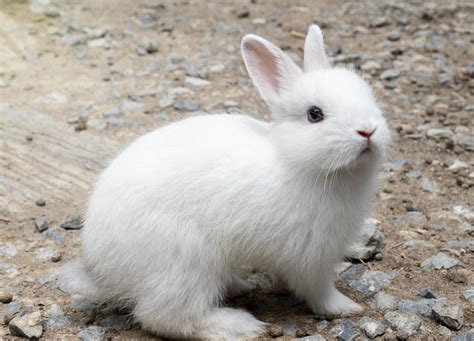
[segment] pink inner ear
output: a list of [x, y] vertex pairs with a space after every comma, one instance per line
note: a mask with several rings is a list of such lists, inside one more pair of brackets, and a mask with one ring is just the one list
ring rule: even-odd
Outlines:
[[253, 62], [257, 64], [254, 67], [255, 74], [259, 77], [261, 82], [262, 87], [266, 87], [270, 89], [274, 93], [279, 93], [280, 88], [279, 79], [280, 75], [278, 70], [276, 57], [265, 47], [259, 44], [255, 44], [250, 47], [250, 49], [255, 55]]

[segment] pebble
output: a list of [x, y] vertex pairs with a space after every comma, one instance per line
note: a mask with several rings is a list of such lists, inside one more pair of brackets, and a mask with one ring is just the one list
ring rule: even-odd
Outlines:
[[432, 307], [435, 301], [436, 300], [430, 299], [421, 299], [417, 300], [401, 300], [398, 304], [398, 311], [404, 311], [409, 312], [418, 315], [426, 316], [428, 317], [432, 316]]
[[383, 291], [380, 291], [374, 295], [374, 299], [372, 300], [371, 305], [374, 309], [379, 310], [389, 310], [395, 308], [397, 305], [398, 299], [391, 295]]
[[365, 271], [365, 266], [362, 264], [356, 264], [352, 266], [351, 266], [345, 271], [341, 273], [340, 277], [344, 282], [349, 283], [356, 278]]
[[361, 65], [361, 70], [366, 71], [376, 71], [381, 69], [382, 67], [379, 62], [373, 61], [368, 61]]
[[430, 299], [434, 299], [438, 298], [438, 294], [434, 292], [431, 288], [421, 288], [419, 294], [422, 298]]
[[47, 229], [44, 233], [48, 238], [52, 240], [56, 243], [59, 244], [64, 242], [63, 229], [57, 228]]
[[36, 227], [39, 232], [43, 232], [49, 228], [48, 224], [44, 218], [36, 218], [34, 222]]
[[267, 22], [265, 18], [256, 18], [252, 20], [252, 24], [256, 26], [262, 26], [266, 24]]
[[337, 43], [330, 46], [327, 52], [330, 57], [334, 57], [342, 53], [342, 46], [339, 44]]
[[368, 270], [361, 276], [360, 280], [352, 280], [349, 284], [352, 288], [366, 295], [371, 295], [389, 285], [393, 279], [397, 277], [400, 274], [396, 271], [388, 273], [376, 270]]
[[461, 134], [457, 133], [459, 134], [454, 135], [453, 139], [455, 143], [461, 147], [466, 151], [474, 152], [474, 136]]
[[40, 198], [36, 200], [36, 205], [41, 207], [46, 205], [46, 201], [44, 199]]
[[436, 182], [425, 177], [423, 177], [420, 182], [420, 185], [423, 190], [427, 192], [433, 193], [437, 193], [440, 191], [439, 188], [439, 187]]
[[390, 41], [398, 41], [400, 39], [401, 35], [400, 31], [393, 31], [388, 34], [387, 39]]
[[15, 246], [11, 243], [7, 242], [8, 243], [0, 243], [0, 257], [12, 257], [16, 255], [17, 254], [17, 250]]
[[[462, 292], [462, 297], [467, 301], [471, 303], [474, 303], [474, 287], [470, 288], [468, 288], [468, 289]], [[1, 294], [0, 296], [1, 297]], [[0, 300], [1, 302], [1, 299]]]
[[12, 319], [9, 323], [9, 330], [12, 336], [16, 336], [25, 337], [30, 339], [33, 338], [39, 338], [43, 335], [43, 330], [41, 318], [41, 314], [38, 310], [36, 312], [22, 316], [18, 316]]
[[22, 303], [19, 301], [14, 301], [8, 304], [4, 304], [0, 305], [0, 319], [1, 317], [0, 323], [0, 325], [3, 319], [3, 323], [8, 324], [14, 317], [16, 315], [19, 313], [22, 307]]
[[452, 338], [452, 341], [473, 341], [474, 339], [474, 329], [471, 329], [471, 330], [461, 333]]
[[121, 104], [121, 109], [125, 112], [134, 111], [142, 109], [144, 106], [144, 104], [140, 102], [127, 100], [124, 100]]
[[185, 83], [194, 87], [202, 87], [206, 86], [210, 84], [210, 82], [204, 79], [193, 77], [189, 77], [189, 76], [185, 78]]
[[451, 166], [448, 167], [449, 170], [453, 171], [457, 171], [461, 169], [464, 169], [469, 168], [469, 165], [466, 163], [458, 159], [456, 159]]
[[410, 336], [414, 335], [421, 327], [421, 322], [420, 318], [416, 315], [411, 313], [406, 312], [390, 311], [392, 312], [387, 312], [384, 316], [385, 321], [389, 323], [394, 329], [398, 331], [405, 332]]
[[68, 230], [74, 230], [81, 229], [83, 226], [83, 222], [82, 218], [78, 217], [73, 219], [72, 219], [65, 222], [60, 225], [61, 228]]
[[330, 324], [329, 321], [325, 320], [323, 320], [317, 323], [316, 323], [315, 327], [317, 332], [320, 332], [324, 330], [329, 327]]
[[250, 13], [251, 12], [247, 9], [243, 9], [239, 10], [236, 14], [238, 19], [239, 18], [240, 19], [249, 17]]
[[10, 303], [13, 299], [13, 295], [11, 293], [5, 292], [1, 292], [0, 290], [0, 303], [5, 304], [6, 304]]
[[48, 311], [49, 319], [46, 321], [45, 326], [46, 324], [46, 329], [55, 329], [68, 326], [72, 324], [72, 322], [70, 318], [66, 316], [65, 316], [63, 312], [58, 304], [52, 304], [49, 310]]
[[427, 137], [438, 141], [438, 140], [445, 139], [450, 139], [453, 137], [453, 133], [450, 129], [446, 128], [431, 128], [426, 130], [426, 133]]
[[198, 104], [200, 103], [195, 100], [191, 100], [193, 99], [186, 100], [180, 99], [175, 101], [173, 107], [178, 110], [184, 112], [190, 112], [198, 110], [200, 105]]
[[467, 222], [463, 222], [463, 223], [459, 225], [459, 229], [463, 232], [462, 233], [468, 234], [472, 234], [474, 231], [474, 226]]
[[464, 318], [464, 314], [462, 309], [457, 305], [446, 299], [438, 299], [432, 308], [433, 310], [433, 315], [435, 319], [439, 322], [452, 329], [458, 330], [463, 326]]
[[100, 326], [89, 326], [88, 328], [84, 329], [77, 334], [78, 338], [83, 341], [100, 341], [105, 340], [106, 335], [107, 333], [106, 328], [104, 328]]
[[421, 267], [428, 270], [432, 270], [449, 269], [455, 266], [459, 263], [459, 261], [441, 252], [425, 260], [421, 263]]
[[381, 80], [385, 80], [388, 81], [393, 80], [399, 77], [400, 75], [400, 71], [396, 69], [388, 69], [390, 70], [386, 70], [381, 73], [380, 78]]
[[385, 330], [384, 324], [380, 322], [369, 317], [364, 317], [359, 320], [359, 325], [362, 329], [364, 331], [365, 335], [371, 339], [373, 339], [384, 334]]
[[284, 323], [282, 326], [282, 335], [284, 336], [288, 336], [295, 337], [297, 332], [297, 328], [295, 325], [287, 323]]
[[314, 334], [316, 335], [312, 335], [301, 338], [296, 338], [293, 340], [297, 340], [314, 341], [324, 341], [326, 340], [323, 336], [319, 334]]
[[355, 340], [359, 334], [359, 332], [351, 320], [343, 320], [337, 324], [332, 328], [331, 328], [330, 332], [337, 340], [348, 341]]
[[358, 241], [350, 246], [348, 251], [345, 256], [352, 259], [359, 260], [367, 260], [373, 257], [377, 253], [382, 251], [384, 244], [384, 234], [375, 226], [371, 224], [364, 224], [360, 232], [359, 236]]

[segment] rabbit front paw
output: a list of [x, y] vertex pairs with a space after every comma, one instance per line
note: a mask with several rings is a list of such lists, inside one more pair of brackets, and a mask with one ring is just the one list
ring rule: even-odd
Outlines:
[[321, 297], [322, 301], [316, 303], [313, 309], [315, 313], [326, 316], [346, 316], [354, 314], [361, 312], [364, 308], [360, 305], [355, 302], [351, 299], [338, 291], [335, 287], [328, 296], [322, 298]]

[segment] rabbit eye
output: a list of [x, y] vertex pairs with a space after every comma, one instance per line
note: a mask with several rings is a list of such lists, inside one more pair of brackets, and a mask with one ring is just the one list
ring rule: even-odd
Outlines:
[[322, 121], [323, 121], [324, 117], [324, 113], [323, 113], [322, 109], [316, 106], [311, 106], [307, 111], [308, 122], [315, 123]]

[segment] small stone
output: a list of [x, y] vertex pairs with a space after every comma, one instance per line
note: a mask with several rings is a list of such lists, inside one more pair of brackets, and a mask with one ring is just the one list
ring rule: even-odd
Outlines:
[[319, 334], [314, 334], [316, 335], [312, 335], [301, 338], [295, 338], [294, 340], [314, 341], [324, 341], [326, 340], [323, 336]]
[[40, 198], [36, 200], [36, 205], [39, 206], [45, 206], [46, 204], [45, 200], [41, 198]]
[[278, 325], [273, 325], [270, 327], [269, 334], [271, 336], [277, 338], [277, 337], [281, 337], [283, 335], [283, 331], [282, 326]]
[[236, 15], [237, 15], [237, 18], [241, 18], [240, 19], [249, 17], [250, 13], [251, 12], [247, 9], [242, 9], [238, 11]]
[[44, 233], [48, 238], [59, 244], [64, 242], [64, 235], [63, 237], [64, 231], [65, 230], [58, 228], [47, 229]]
[[348, 320], [343, 320], [332, 328], [331, 329], [330, 331], [333, 336], [338, 340], [347, 341], [355, 340], [359, 334], [358, 330], [357, 329], [354, 325], [352, 321]]
[[431, 290], [433, 289], [429, 288], [421, 288], [420, 291], [419, 296], [421, 296], [423, 298], [430, 299], [434, 299], [438, 298], [438, 294]]
[[81, 229], [83, 226], [83, 222], [82, 218], [78, 217], [73, 219], [72, 219], [65, 222], [60, 225], [61, 228], [68, 230], [74, 230]]
[[398, 41], [400, 39], [401, 35], [400, 31], [393, 31], [388, 34], [387, 39], [390, 41]]
[[295, 325], [287, 323], [284, 323], [282, 326], [282, 334], [283, 336], [287, 336], [296, 337], [297, 329], [297, 328]]
[[176, 109], [183, 112], [190, 112], [198, 110], [200, 105], [198, 104], [200, 103], [195, 100], [191, 100], [193, 99], [186, 100], [180, 99], [176, 101], [175, 102], [173, 106]]
[[185, 83], [195, 87], [202, 87], [206, 86], [210, 84], [210, 82], [204, 79], [193, 77], [189, 77], [189, 76], [185, 78]]
[[424, 269], [431, 270], [449, 269], [455, 266], [459, 263], [458, 260], [455, 259], [441, 252], [425, 260], [421, 263], [421, 265]]
[[374, 61], [368, 61], [361, 65], [361, 70], [366, 71], [375, 71], [380, 69], [383, 67], [380, 65], [381, 64]]
[[364, 224], [359, 234], [357, 242], [351, 245], [346, 253], [346, 257], [353, 259], [360, 260], [367, 260], [373, 257], [374, 255], [382, 250], [384, 245], [384, 236], [382, 232], [373, 225], [369, 224]]
[[62, 253], [58, 251], [56, 251], [51, 257], [51, 261], [56, 263], [57, 262], [61, 261], [62, 259]]
[[121, 108], [124, 112], [135, 111], [142, 109], [144, 106], [144, 104], [140, 102], [127, 100], [124, 100], [121, 105]]
[[395, 308], [397, 305], [398, 300], [392, 295], [388, 294], [384, 291], [380, 291], [374, 295], [374, 298], [372, 302], [371, 301], [371, 306], [377, 310], [389, 310]]
[[210, 67], [209, 66], [209, 71], [213, 73], [219, 73], [225, 70], [225, 65], [221, 64], [218, 64], [214, 65]]
[[7, 242], [8, 243], [0, 243], [0, 257], [12, 257], [16, 255], [17, 254], [17, 250], [15, 246], [11, 243]]
[[474, 136], [461, 134], [460, 135], [459, 133], [454, 136], [454, 142], [465, 150], [468, 151], [473, 152], [474, 150]]
[[325, 320], [323, 320], [321, 321], [317, 323], [316, 323], [315, 327], [317, 332], [320, 332], [324, 330], [330, 325], [329, 321]]
[[13, 295], [11, 293], [5, 292], [0, 291], [0, 303], [5, 304], [6, 304], [10, 303], [13, 299]]
[[446, 299], [439, 299], [433, 306], [433, 315], [435, 319], [439, 322], [452, 329], [458, 330], [463, 326], [464, 318], [463, 310], [457, 305]]
[[105, 339], [107, 333], [105, 328], [98, 326], [91, 326], [81, 331], [77, 334], [78, 338], [83, 341], [100, 341], [105, 340]]
[[58, 304], [52, 304], [51, 307], [48, 312], [49, 318], [46, 322], [46, 327], [48, 330], [51, 329], [55, 329], [65, 327], [71, 325], [72, 321], [69, 317], [65, 316], [63, 312]]
[[426, 134], [428, 138], [436, 140], [445, 139], [450, 139], [453, 137], [453, 133], [450, 129], [446, 128], [431, 128], [426, 130]]
[[471, 330], [461, 333], [452, 338], [452, 341], [473, 341], [474, 339], [474, 329], [471, 329]]
[[162, 97], [159, 101], [159, 105], [161, 109], [163, 109], [172, 106], [174, 102], [175, 98], [172, 96], [164, 96], [166, 97]]
[[351, 266], [345, 271], [342, 272], [340, 276], [341, 280], [342, 280], [347, 283], [349, 283], [356, 278], [365, 271], [365, 266], [362, 264], [356, 264], [352, 266]]
[[233, 107], [237, 107], [238, 105], [238, 103], [233, 101], [225, 101], [224, 103], [224, 107], [229, 108]]
[[118, 108], [114, 108], [114, 109], [107, 111], [101, 114], [105, 118], [114, 118], [123, 116], [123, 114], [124, 114], [122, 110]]
[[432, 305], [434, 304], [434, 300], [430, 299], [420, 299], [418, 300], [401, 300], [398, 305], [398, 310], [400, 311], [404, 311], [412, 313], [418, 315], [420, 315], [428, 317], [432, 316]]
[[375, 337], [383, 335], [385, 330], [383, 323], [368, 317], [364, 317], [359, 321], [359, 325], [367, 336], [371, 339], [374, 339]]
[[104, 28], [90, 28], [86, 30], [88, 39], [97, 39], [105, 37], [108, 32], [108, 30]]
[[468, 164], [464, 162], [459, 160], [460, 159], [456, 159], [453, 163], [448, 169], [454, 172], [460, 170], [460, 169], [464, 169], [469, 168], [469, 166]]
[[371, 295], [389, 285], [393, 279], [399, 275], [399, 273], [394, 271], [395, 272], [386, 273], [381, 271], [373, 270], [368, 270], [361, 276], [360, 280], [355, 280], [350, 282], [349, 285], [354, 289], [366, 295]]
[[39, 232], [42, 232], [48, 229], [48, 224], [44, 218], [36, 218], [34, 222], [36, 227]]
[[155, 53], [159, 51], [159, 48], [157, 42], [153, 40], [149, 39], [144, 39], [140, 46], [141, 47], [148, 53], [151, 54]]
[[256, 18], [252, 20], [252, 24], [256, 26], [262, 26], [266, 24], [267, 22], [265, 18]]
[[41, 315], [39, 311], [33, 313], [19, 317], [16, 317], [11, 320], [9, 324], [9, 330], [11, 335], [29, 338], [40, 338], [43, 332], [43, 329], [41, 321]]
[[423, 190], [427, 192], [433, 193], [437, 193], [439, 192], [439, 188], [436, 182], [425, 177], [424, 176], [421, 180], [420, 185]]
[[[466, 290], [462, 292], [462, 297], [467, 301], [471, 303], [474, 303], [474, 286], [473, 288], [469, 288]], [[1, 298], [0, 299], [1, 302]], [[1, 294], [0, 296], [1, 297]]]
[[401, 312], [395, 311], [397, 312], [387, 312], [384, 317], [385, 321], [389, 323], [395, 330], [405, 332], [410, 336], [414, 335], [421, 327], [421, 322], [420, 318], [416, 315], [411, 313], [405, 312]]
[[380, 79], [383, 80], [389, 81], [397, 78], [400, 76], [400, 71], [396, 69], [388, 69], [390, 70], [386, 70], [380, 74]]
[[331, 45], [328, 50], [328, 55], [332, 57], [334, 57], [342, 53], [342, 47], [341, 45], [336, 43], [336, 44]]

